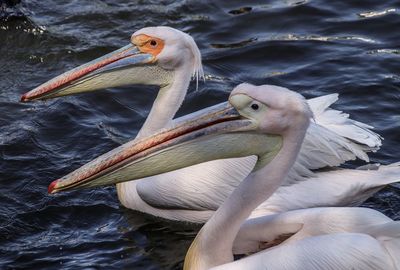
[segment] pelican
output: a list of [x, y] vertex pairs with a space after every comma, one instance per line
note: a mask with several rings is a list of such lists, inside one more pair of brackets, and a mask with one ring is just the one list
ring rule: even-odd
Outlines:
[[[183, 32], [167, 27], [148, 27], [133, 33], [130, 44], [118, 50], [65, 73], [41, 85], [22, 96], [21, 101], [27, 101], [50, 98], [124, 85], [141, 84], [158, 85], [160, 89], [148, 117], [135, 139], [139, 140], [163, 128], [173, 125], [173, 117], [180, 106], [186, 93], [192, 76], [197, 80], [203, 77], [203, 71], [200, 52], [192, 38]], [[280, 189], [264, 204], [254, 211], [253, 217], [270, 213], [275, 213], [295, 209], [319, 206], [356, 205], [363, 201], [385, 184], [352, 182], [337, 179], [327, 182], [312, 177], [307, 181], [300, 181], [304, 175], [313, 176], [312, 170], [329, 166], [337, 166], [346, 161], [358, 158], [368, 161], [367, 152], [377, 150], [381, 144], [381, 138], [371, 130], [370, 126], [349, 119], [347, 115], [328, 107], [338, 99], [336, 93], [326, 96], [310, 99], [308, 103], [313, 113], [315, 121], [309, 127], [297, 161], [293, 169], [288, 175], [285, 186]], [[147, 179], [117, 184], [117, 191], [120, 202], [126, 207], [166, 219], [202, 223], [208, 220], [215, 211], [229, 195], [250, 172], [256, 161], [255, 155], [236, 159], [212, 161]], [[335, 188], [335, 196], [313, 197], [307, 195], [311, 192], [327, 191]]]
[[[115, 149], [62, 178], [51, 183], [49, 191], [60, 191], [83, 187], [90, 187], [113, 184], [124, 179], [138, 179], [211, 160], [255, 155], [257, 159], [254, 167], [250, 173], [227, 198], [200, 230], [187, 253], [184, 264], [184, 270], [227, 269], [282, 269], [286, 270], [303, 269], [400, 269], [400, 224], [372, 211], [366, 210], [342, 208], [308, 209], [261, 217], [246, 220], [257, 206], [261, 204], [277, 190], [285, 181], [297, 159], [311, 119], [312, 113], [305, 99], [300, 95], [287, 89], [270, 85], [258, 86], [242, 84], [234, 89], [229, 98], [229, 103], [223, 103], [179, 119], [172, 127], [158, 132], [147, 138], [132, 141]], [[400, 181], [400, 162], [389, 165], [381, 166], [376, 170], [333, 169], [315, 173], [327, 181], [337, 175], [349, 181], [359, 178], [369, 183], [371, 178], [378, 178], [388, 182]], [[283, 235], [289, 237], [286, 241], [261, 251], [258, 244], [272, 242]], [[249, 252], [258, 252], [235, 262], [232, 255], [235, 250]]]
[[[383, 224], [391, 224], [393, 220], [381, 213], [373, 209], [357, 207], [322, 207], [318, 208], [313, 208], [294, 210], [282, 213], [266, 215], [261, 217], [246, 220], [242, 225], [233, 243], [233, 254], [252, 254], [277, 245], [283, 242], [286, 244], [301, 240], [308, 237], [336, 233], [367, 233], [375, 226], [379, 226]], [[398, 231], [400, 234], [400, 226]]]
[[249, 220], [243, 223], [234, 241], [233, 248], [233, 254], [257, 253], [261, 255], [251, 256], [233, 263], [229, 263], [214, 269], [260, 269], [260, 265], [267, 265], [267, 269], [379, 269], [400, 269], [400, 221], [394, 221], [376, 210], [356, 207], [349, 208], [345, 207], [332, 207], [328, 208], [314, 208], [295, 210], [283, 213], [269, 215]]

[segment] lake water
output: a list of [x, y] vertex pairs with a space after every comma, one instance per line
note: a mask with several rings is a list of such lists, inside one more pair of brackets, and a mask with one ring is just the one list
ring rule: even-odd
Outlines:
[[[20, 95], [60, 73], [125, 45], [134, 31], [145, 26], [168, 25], [192, 34], [201, 50], [207, 79], [196, 92], [194, 82], [178, 115], [187, 113], [226, 100], [231, 89], [240, 82], [277, 84], [297, 91], [309, 98], [336, 92], [340, 94], [340, 101], [333, 107], [350, 113], [352, 118], [372, 125], [385, 139], [379, 152], [371, 155], [371, 161], [386, 164], [400, 160], [400, 2], [395, 0], [373, 1], [274, 0], [270, 1], [206, 1], [60, 0], [0, 1], [0, 269], [181, 269], [184, 255], [198, 228], [188, 225], [164, 221], [123, 208], [119, 204], [114, 187], [77, 191], [50, 196], [46, 192], [49, 183], [136, 135], [150, 109], [157, 92], [155, 87], [128, 87], [101, 91], [42, 102], [23, 104], [19, 102]], [[393, 185], [382, 190], [363, 205], [380, 211], [395, 219], [400, 219], [400, 185]], [[363, 163], [355, 162], [346, 166], [354, 167]]]

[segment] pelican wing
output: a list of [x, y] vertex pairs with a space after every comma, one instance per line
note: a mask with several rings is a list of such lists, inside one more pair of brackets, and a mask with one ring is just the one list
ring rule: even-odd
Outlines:
[[347, 161], [359, 158], [367, 162], [369, 161], [368, 155], [365, 153], [378, 150], [381, 145], [381, 137], [369, 129], [374, 128], [360, 122], [349, 119], [349, 115], [328, 107], [339, 99], [337, 94], [328, 95], [308, 100], [308, 103], [314, 115], [314, 120], [310, 125], [308, 129], [298, 157], [295, 164], [289, 173], [284, 185], [289, 185], [314, 176], [313, 170], [328, 167], [333, 167], [338, 166]]
[[[381, 224], [390, 224], [393, 220], [381, 213], [373, 209], [358, 207], [316, 207], [314, 208], [298, 209], [275, 214], [267, 213], [256, 218], [251, 217], [243, 223], [235, 239], [233, 246], [233, 250], [234, 254], [246, 254], [258, 252], [270, 247], [275, 246], [281, 242], [290, 243], [312, 236], [335, 233], [349, 232], [356, 233], [365, 233], [377, 237], [376, 230], [386, 236], [388, 230], [382, 230]], [[395, 230], [400, 231], [400, 225]]]
[[[209, 210], [216, 210], [252, 169], [256, 161], [255, 157], [242, 158], [211, 161], [168, 173], [148, 178], [144, 181], [140, 181], [136, 186], [138, 194], [143, 201], [153, 207], [160, 209], [181, 209], [198, 211]], [[340, 165], [346, 161], [358, 158], [368, 161], [367, 152], [377, 150], [381, 144], [380, 136], [369, 130], [371, 127], [348, 118], [348, 115], [328, 107], [337, 100], [337, 93], [308, 100], [310, 107], [313, 112], [315, 121], [309, 127], [298, 158], [293, 168], [285, 181], [285, 185], [291, 185], [298, 182], [315, 177], [314, 169]], [[197, 222], [204, 222], [204, 219]], [[166, 218], [175, 218], [167, 216]]]
[[256, 161], [256, 156], [250, 157], [219, 160], [204, 163], [156, 176], [147, 178], [136, 185], [137, 191], [142, 200], [153, 207], [165, 209], [182, 209], [199, 211], [208, 210], [216, 210], [239, 183], [245, 178], [255, 165]]
[[313, 112], [316, 123], [336, 133], [341, 136], [367, 146], [375, 151], [378, 150], [381, 145], [381, 137], [372, 131], [373, 127], [369, 125], [350, 119], [348, 114], [330, 108], [328, 107], [338, 100], [338, 94], [332, 94], [314, 98], [307, 101]]
[[400, 259], [399, 255], [400, 251], [400, 221], [394, 221], [383, 224], [376, 225], [371, 227], [367, 228], [366, 233], [374, 237], [379, 240], [386, 249], [391, 257], [396, 268], [396, 269], [400, 269]]
[[386, 250], [377, 239], [365, 234], [353, 233], [337, 233], [306, 238], [290, 244], [282, 244], [278, 246], [233, 262], [219, 266], [211, 268], [213, 270], [223, 270], [227, 269], [231, 270], [242, 269], [254, 270], [259, 269], [278, 270], [306, 270], [333, 269], [374, 270], [383, 270], [394, 269], [392, 261]]
[[378, 170], [367, 170], [337, 169], [315, 173], [314, 177], [310, 178], [306, 181], [299, 182], [295, 185], [281, 187], [269, 198], [254, 210], [251, 217], [257, 217], [273, 213], [284, 212], [289, 210], [316, 207], [343, 206], [357, 206], [373, 194], [386, 185], [400, 181], [400, 163], [395, 163], [390, 165], [380, 166]]

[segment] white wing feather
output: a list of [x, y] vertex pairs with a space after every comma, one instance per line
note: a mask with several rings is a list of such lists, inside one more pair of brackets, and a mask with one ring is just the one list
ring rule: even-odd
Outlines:
[[[325, 208], [312, 208], [289, 211], [277, 214], [267, 215], [258, 218], [245, 220], [234, 242], [233, 250], [249, 253], [259, 252], [248, 258], [215, 268], [216, 269], [261, 269], [268, 264], [267, 269], [362, 269], [367, 265], [366, 269], [399, 269], [400, 257], [400, 222], [392, 220], [376, 210], [366, 208], [350, 207], [329, 207]], [[371, 253], [380, 256], [379, 260], [374, 264], [375, 257], [370, 257]], [[289, 237], [283, 243], [279, 243], [280, 236]], [[336, 256], [342, 256], [339, 262], [335, 262]], [[292, 257], [294, 251], [299, 254]], [[340, 246], [346, 242], [346, 246]], [[327, 236], [322, 238], [318, 236]]]
[[339, 233], [333, 234], [309, 237], [287, 245], [283, 244], [267, 250], [247, 257], [243, 259], [219, 266], [211, 268], [213, 270], [237, 270], [242, 269], [253, 270], [318, 270], [322, 269], [343, 270], [353, 269], [354, 270], [393, 270], [395, 269], [389, 256], [385, 248], [382, 247], [379, 241], [369, 235], [356, 233]]
[[381, 145], [381, 137], [377, 134], [371, 131], [371, 127], [360, 122], [349, 119], [349, 115], [328, 107], [338, 99], [338, 94], [331, 94], [325, 96], [314, 98], [307, 101], [314, 115], [314, 122], [311, 122], [310, 126], [307, 131], [300, 153], [295, 164], [289, 173], [284, 185], [292, 184], [298, 181], [306, 179], [313, 176], [313, 170], [325, 167], [333, 167], [338, 166], [346, 161], [353, 160], [357, 158], [361, 159], [367, 162], [369, 161], [368, 155], [365, 153], [378, 150]]
[[374, 170], [370, 171], [366, 170], [340, 169], [333, 170], [315, 173], [315, 177], [310, 178], [306, 181], [302, 181], [292, 186], [282, 186], [268, 199], [254, 210], [251, 217], [257, 217], [269, 214], [283, 212], [290, 210], [315, 207], [344, 206], [356, 206], [360, 204], [373, 194], [386, 185], [400, 181], [400, 162], [385, 166], [380, 166], [378, 170]]
[[381, 137], [372, 131], [373, 127], [369, 125], [350, 119], [349, 120], [349, 115], [340, 111], [329, 108], [329, 106], [338, 100], [338, 94], [331, 94], [324, 96], [318, 97], [308, 100], [308, 103], [314, 114], [314, 118], [317, 123], [334, 132], [341, 136], [365, 145], [375, 150], [377, 150], [381, 145]]
[[[379, 225], [391, 223], [393, 220], [378, 211], [369, 208], [355, 207], [318, 207], [316, 208], [310, 208], [293, 210], [274, 214], [268, 214], [255, 218], [248, 218], [242, 225], [235, 239], [233, 246], [233, 250], [234, 254], [246, 254], [255, 253], [277, 245], [284, 241], [285, 244], [291, 243], [312, 236], [346, 232], [353, 233], [365, 233], [377, 238], [376, 234], [372, 233], [372, 229], [385, 233], [387, 236], [387, 232], [380, 227], [376, 228]], [[398, 224], [396, 230], [400, 230], [400, 224]], [[395, 235], [399, 239], [400, 235]]]

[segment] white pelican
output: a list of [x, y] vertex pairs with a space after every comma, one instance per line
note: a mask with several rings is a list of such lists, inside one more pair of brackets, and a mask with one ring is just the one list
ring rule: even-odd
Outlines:
[[[394, 222], [393, 220], [381, 213], [373, 209], [357, 207], [323, 207], [319, 208], [313, 208], [294, 210], [276, 214], [272, 214], [247, 220], [242, 224], [233, 244], [233, 254], [251, 254], [272, 247], [281, 243], [291, 243], [312, 236], [336, 233], [367, 233], [373, 226], [385, 224]], [[400, 237], [400, 226], [398, 230]]]
[[[132, 35], [131, 44], [61, 75], [41, 85], [22, 96], [21, 101], [50, 98], [128, 84], [148, 84], [160, 86], [160, 91], [146, 120], [137, 137], [139, 139], [171, 125], [173, 117], [181, 104], [188, 88], [191, 76], [198, 78], [203, 76], [200, 53], [194, 41], [189, 35], [168, 27], [152, 27], [139, 30]], [[386, 183], [360, 183], [356, 181], [350, 182], [340, 178], [333, 181], [320, 181], [315, 178], [297, 183], [301, 176], [314, 174], [309, 170], [332, 166], [337, 166], [346, 161], [358, 158], [368, 161], [367, 151], [376, 150], [381, 144], [380, 136], [370, 131], [370, 126], [348, 119], [349, 115], [327, 108], [338, 99], [335, 94], [309, 100], [308, 102], [314, 114], [314, 121], [308, 131], [297, 162], [287, 179], [287, 184], [298, 184], [282, 187], [273, 197], [254, 212], [255, 216], [295, 209], [318, 206], [351, 205], [360, 203]], [[237, 159], [213, 161], [140, 181], [117, 184], [118, 195], [122, 204], [129, 208], [167, 219], [204, 223], [229, 195], [232, 191], [251, 170], [256, 160], [254, 156]], [[309, 192], [317, 192], [331, 189], [336, 189], [335, 196], [315, 197], [308, 196]], [[350, 193], [353, 200], [348, 201]]]
[[258, 256], [251, 256], [233, 263], [229, 263], [214, 269], [265, 269], [259, 266], [266, 265], [266, 269], [354, 269], [400, 269], [400, 221], [394, 221], [377, 211], [371, 209], [354, 207], [350, 208], [342, 207], [332, 207], [330, 208], [314, 208], [295, 210], [278, 214], [274, 214], [248, 220], [242, 225], [233, 245], [233, 254], [239, 254], [261, 252]]
[[[56, 191], [110, 184], [129, 178], [140, 178], [173, 170], [214, 159], [248, 156], [252, 154], [257, 156], [255, 167], [222, 204], [202, 228], [191, 245], [185, 259], [184, 270], [225, 269], [281, 269], [285, 270], [340, 269], [400, 269], [400, 224], [375, 213], [347, 209], [323, 210], [313, 210], [309, 209], [246, 220], [254, 209], [274, 193], [285, 181], [288, 174], [295, 163], [310, 123], [311, 111], [306, 101], [301, 95], [280, 87], [242, 84], [234, 89], [229, 99], [229, 104], [224, 103], [180, 119], [172, 128], [161, 131], [148, 138], [130, 142], [102, 156], [63, 178], [52, 183], [50, 189]], [[373, 170], [335, 169], [314, 174], [325, 175], [327, 181], [336, 174], [350, 181], [358, 177], [368, 182], [372, 178], [379, 178], [389, 182], [400, 181], [400, 162]], [[254, 252], [254, 243], [271, 241], [282, 235], [293, 234], [286, 242], [259, 252], [238, 261], [233, 261], [233, 249]]]

